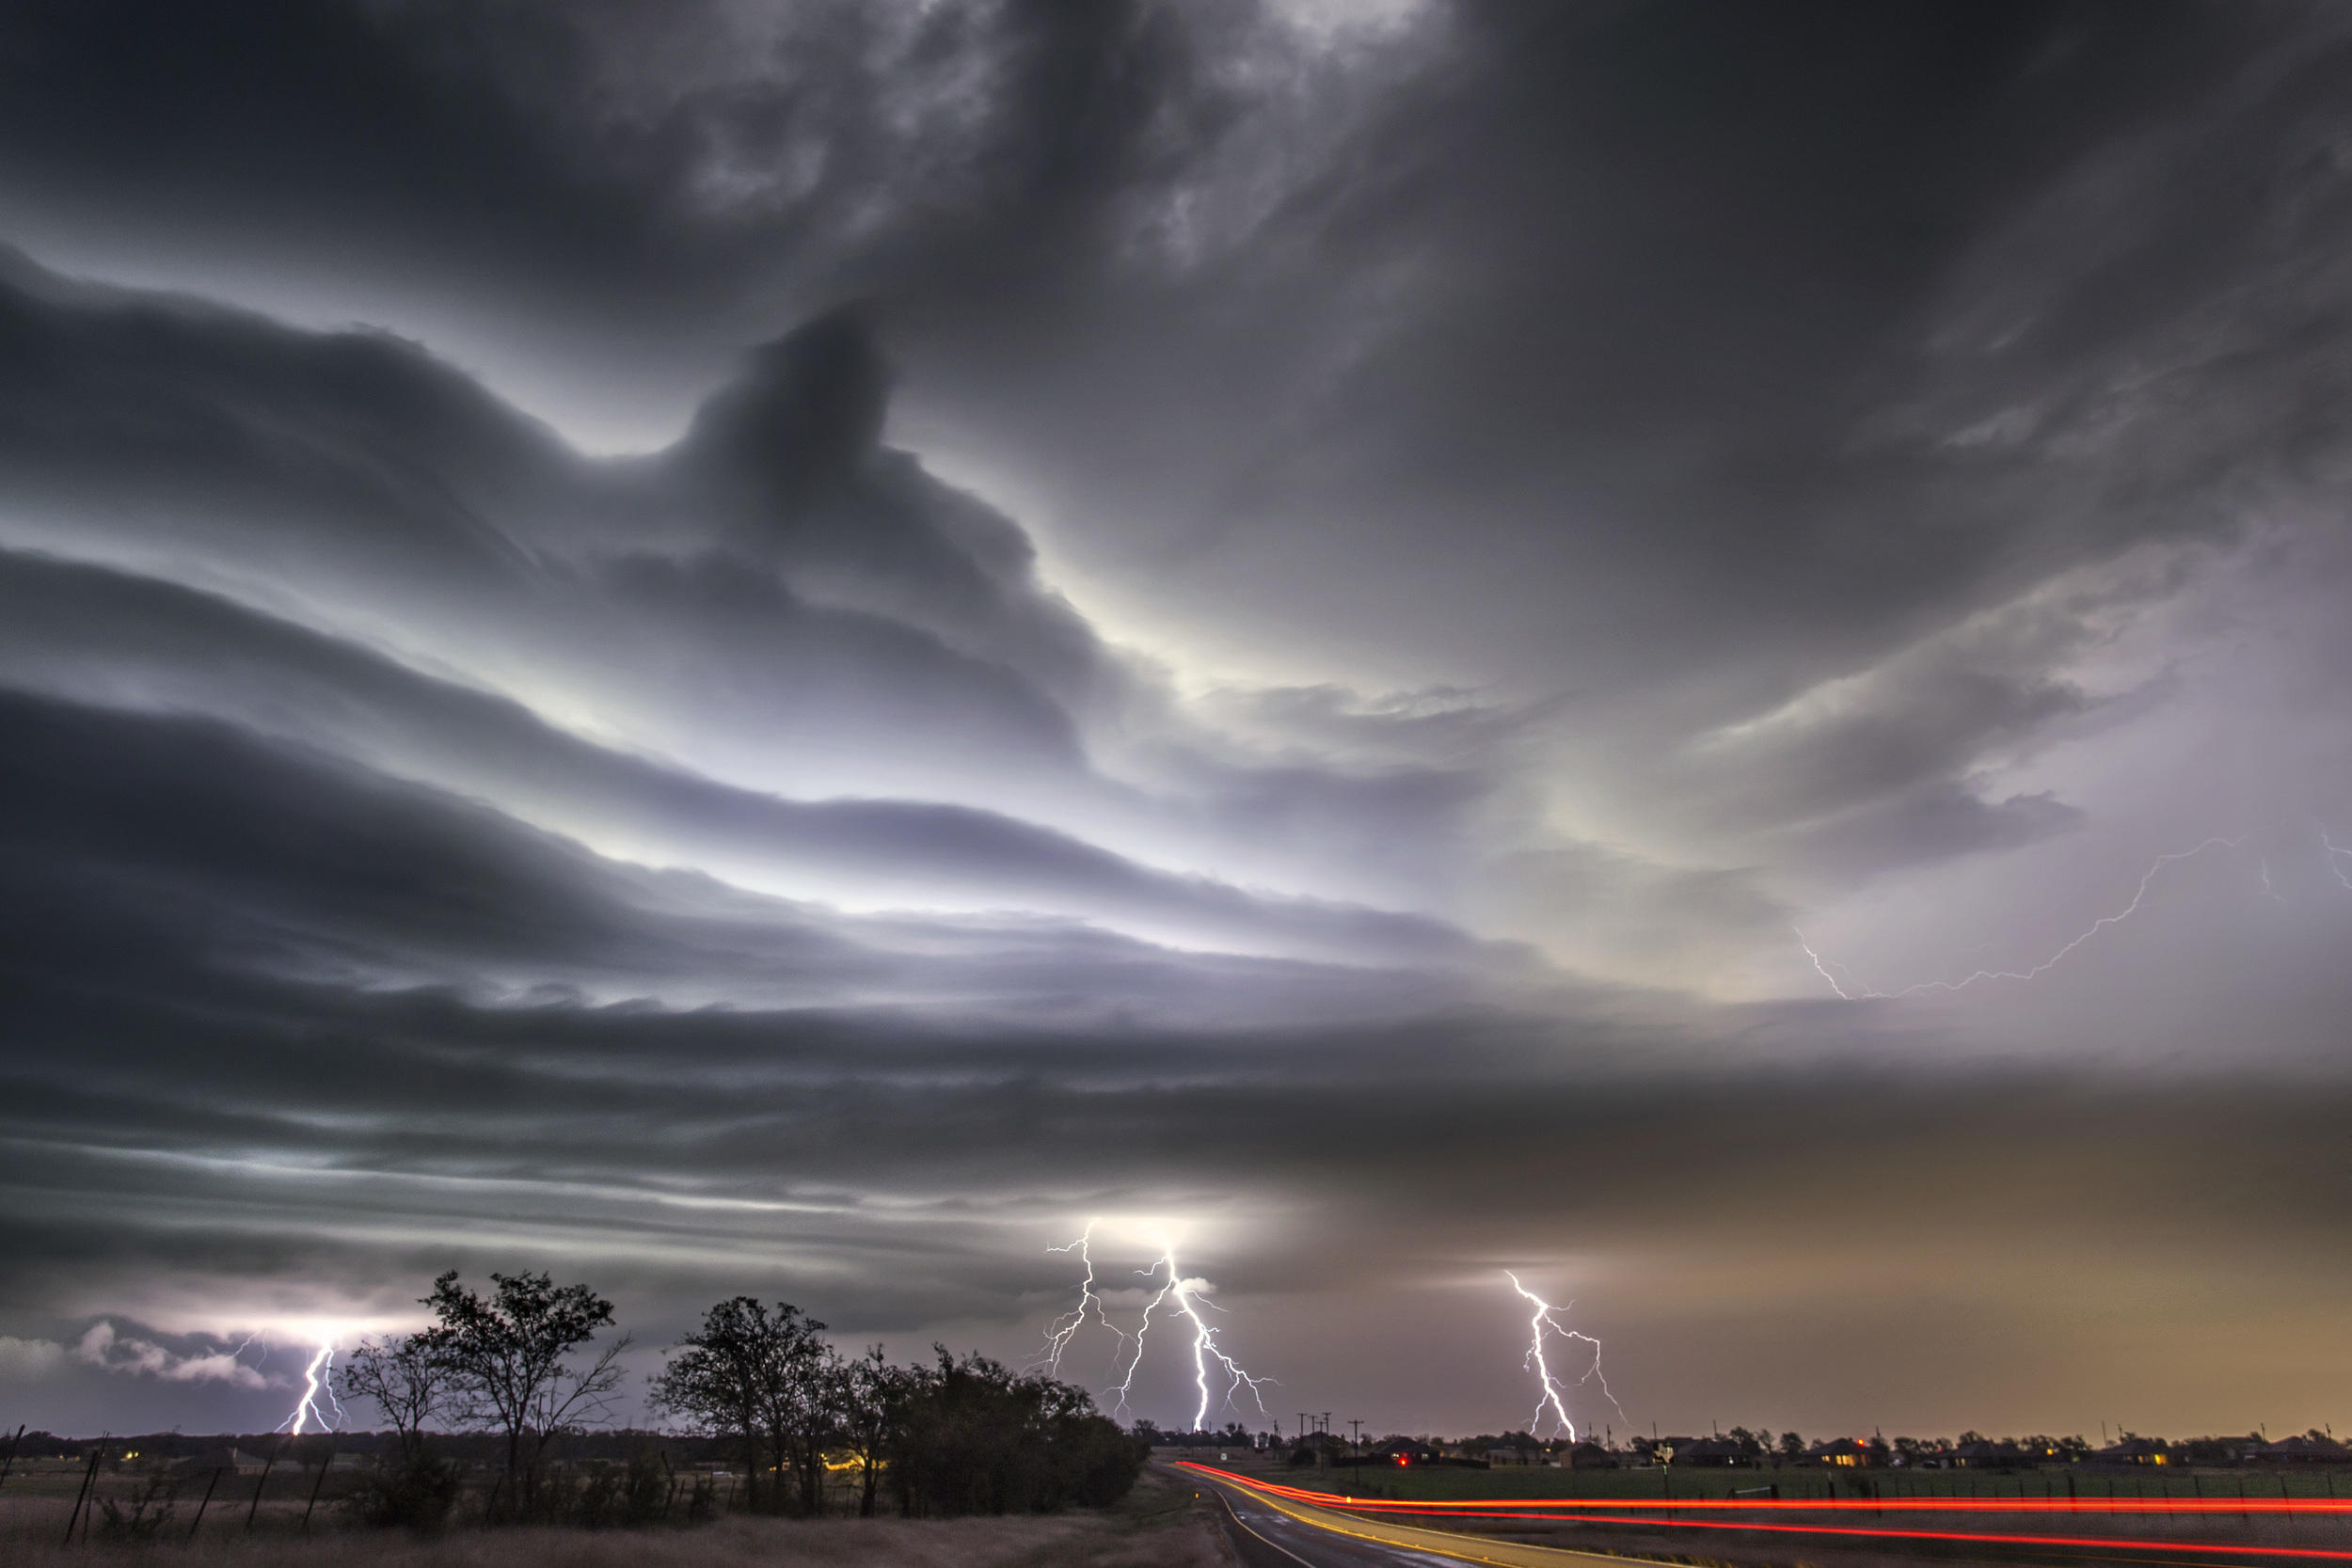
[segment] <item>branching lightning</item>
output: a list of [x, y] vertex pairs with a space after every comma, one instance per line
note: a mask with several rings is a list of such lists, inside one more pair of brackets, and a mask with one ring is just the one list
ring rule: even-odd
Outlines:
[[[1259, 1388], [1277, 1380], [1250, 1374], [1216, 1344], [1216, 1326], [1201, 1314], [1201, 1307], [1223, 1311], [1207, 1299], [1208, 1282], [1183, 1275], [1172, 1241], [1163, 1241], [1161, 1257], [1136, 1274], [1149, 1281], [1165, 1274], [1165, 1281], [1144, 1305], [1137, 1329], [1130, 1336], [1111, 1323], [1099, 1295], [1091, 1245], [1096, 1221], [1090, 1221], [1078, 1241], [1047, 1250], [1059, 1253], [1076, 1251], [1085, 1268], [1078, 1306], [1048, 1326], [1045, 1351], [1037, 1364], [1056, 1373], [1071, 1340], [1090, 1316], [1118, 1338], [1120, 1349], [1127, 1352], [1123, 1371], [1107, 1391], [1114, 1396], [1113, 1417], [1128, 1418], [1134, 1381], [1142, 1361], [1152, 1313], [1165, 1305], [1190, 1323], [1198, 1406], [1193, 1426], [1203, 1428], [1213, 1402], [1236, 1410], [1235, 1396], [1246, 1386], [1262, 1415], [1266, 1413]], [[1212, 1386], [1211, 1362], [1215, 1363], [1226, 1383], [1221, 1395]]]
[[1251, 1376], [1216, 1345], [1214, 1326], [1199, 1313], [1201, 1304], [1222, 1312], [1214, 1303], [1204, 1301], [1196, 1287], [1203, 1282], [1186, 1279], [1180, 1275], [1172, 1244], [1159, 1262], [1168, 1272], [1170, 1279], [1161, 1295], [1174, 1294], [1176, 1307], [1189, 1319], [1195, 1328], [1194, 1355], [1200, 1403], [1194, 1423], [1195, 1431], [1204, 1427], [1212, 1398], [1209, 1383], [1208, 1362], [1214, 1359], [1230, 1378], [1222, 1399], [1227, 1408], [1233, 1408], [1233, 1395], [1246, 1385], [1262, 1414], [1266, 1413], [1258, 1388], [1273, 1379]]
[[1545, 1351], [1546, 1338], [1555, 1336], [1591, 1345], [1593, 1363], [1576, 1386], [1597, 1380], [1602, 1391], [1622, 1418], [1625, 1414], [1607, 1383], [1601, 1369], [1601, 1343], [1597, 1338], [1568, 1327], [1554, 1315], [1567, 1308], [1555, 1308], [1528, 1290], [1510, 1270], [1504, 1272], [1516, 1291], [1534, 1307], [1530, 1321], [1530, 1343], [1523, 1364], [1536, 1374], [1539, 1386], [1538, 1399], [1528, 1429], [1533, 1433], [1545, 1423], [1547, 1407], [1551, 1412], [1554, 1430], [1573, 1441], [1578, 1435], [1576, 1425], [1565, 1405], [1564, 1396], [1566, 1386], [1549, 1370]]
[[[330, 1430], [340, 1428], [344, 1413], [334, 1394], [329, 1377], [336, 1345], [330, 1340], [319, 1344], [305, 1370], [305, 1387], [294, 1409], [280, 1425], [292, 1435], [301, 1435], [307, 1419]], [[330, 1422], [318, 1405], [322, 1397], [334, 1415]]]
[[[2002, 979], [2026, 981], [2042, 975], [2102, 931], [2130, 917], [2139, 910], [2153, 883], [2169, 864], [2197, 856], [2217, 846], [2236, 847], [2246, 843], [2248, 834], [2233, 838], [2212, 837], [2189, 849], [2160, 855], [2143, 875], [2129, 903], [2118, 912], [2101, 917], [2050, 957], [2026, 971], [1979, 970], [1956, 981], [1945, 980], [1923, 981], [1894, 991], [1883, 991], [1856, 983], [1851, 990], [1839, 982], [1829, 962], [1814, 950], [1799, 931], [1795, 933], [1800, 946], [1840, 1000], [1887, 1000], [1936, 991], [1956, 992], [1980, 981]], [[2339, 850], [2329, 844], [2332, 867], [2334, 855], [2352, 855], [2352, 851]], [[2267, 888], [2266, 867], [2263, 884]]]
[[2347, 890], [2352, 890], [2352, 876], [2347, 876], [2341, 860], [2352, 859], [2352, 848], [2340, 847], [2334, 845], [2324, 826], [2320, 829], [2320, 837], [2327, 855], [2327, 863], [2337, 879]]
[[[1048, 1324], [1045, 1350], [1034, 1366], [1043, 1367], [1049, 1376], [1059, 1376], [1061, 1359], [1073, 1338], [1084, 1327], [1089, 1314], [1115, 1336], [1120, 1350], [1124, 1348], [1130, 1337], [1111, 1323], [1095, 1290], [1096, 1278], [1090, 1249], [1093, 1229], [1099, 1221], [1089, 1220], [1080, 1238], [1071, 1243], [1046, 1249], [1055, 1253], [1076, 1252], [1086, 1270], [1077, 1308]], [[1118, 1353], [1115, 1349], [1113, 1365], [1117, 1364]]]

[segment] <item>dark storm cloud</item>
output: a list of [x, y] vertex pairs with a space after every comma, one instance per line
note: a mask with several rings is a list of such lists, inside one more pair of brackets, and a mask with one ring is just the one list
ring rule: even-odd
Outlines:
[[[2298, 11], [2172, 6], [2158, 20], [2072, 6], [1733, 9], [1663, 4], [1530, 14], [1464, 8], [1327, 50], [1246, 8], [942, 7], [919, 15], [856, 7], [643, 22], [621, 10], [407, 6], [193, 20], [126, 6], [40, 9], [24, 25], [9, 166], [30, 192], [105, 191], [113, 214], [155, 180], [298, 256], [362, 236], [419, 276], [528, 283], [585, 337], [651, 309], [739, 337], [842, 294], [868, 295], [917, 373], [925, 416], [993, 436], [1089, 518], [1072, 548], [1105, 569], [1154, 574], [1184, 614], [1277, 620], [1288, 640], [1409, 659], [1549, 702], [1572, 690], [1613, 776], [1659, 767], [1684, 740], [1888, 658], [2050, 576], [2149, 540], [2226, 533], [2250, 463], [2319, 428], [2322, 389], [2248, 356], [2324, 362], [2317, 300], [2239, 312], [2258, 337], [2210, 366], [2196, 443], [2164, 433], [2093, 477], [2058, 433], [2113, 401], [2101, 388], [2153, 325], [2227, 306], [2247, 272], [2328, 249], [2325, 99], [2341, 63]], [[1816, 870], [1867, 871], [2034, 841], [2070, 821], [2066, 809], [1981, 796], [1971, 777], [1986, 753], [2072, 712], [2046, 668], [2010, 674], [1998, 722], [1964, 701], [1828, 740], [1788, 784], [1681, 824]], [[2088, 245], [2034, 218], [2088, 180], [2117, 221]], [[1816, 781], [1862, 815], [1826, 832]], [[2165, 147], [2195, 137], [2185, 182], [2163, 173]], [[1325, 594], [1335, 539], [1350, 563], [1348, 593]], [[2216, 193], [2250, 181], [2276, 199], [2232, 205]]]
[[[1251, 1347], [1306, 1384], [1394, 1367], [1398, 1426], [1523, 1420], [1511, 1313], [1474, 1329], [1502, 1267], [1543, 1267], [1587, 1299], [1648, 1411], [1850, 1426], [1893, 1396], [1932, 1422], [2083, 1425], [2192, 1343], [2219, 1370], [2165, 1407], [2217, 1425], [2339, 1385], [2341, 1124], [2343, 655], [2348, 54], [2325, 13], [2288, 7], [2026, 5], [1442, 7], [260, 5], [205, 10], [111, 0], [18, 7], [0, 52], [0, 181], [21, 253], [0, 259], [0, 1370], [84, 1424], [186, 1418], [214, 1330], [398, 1317], [435, 1271], [555, 1259], [614, 1289], [657, 1338], [717, 1293], [782, 1292], [851, 1333], [958, 1334], [1015, 1353], [1063, 1301], [1053, 1243], [1095, 1213], [1191, 1221]], [[2234, 844], [2164, 873], [2141, 911], [2046, 978], [1899, 1005], [1724, 1001], [1821, 990], [1791, 927], [1883, 983], [2040, 960], [2127, 898], [2153, 856], [2217, 834]]]
[[[527, 683], [568, 681], [584, 706], [635, 713], [651, 745], [692, 762], [791, 754], [802, 788], [866, 794], [932, 789], [946, 766], [977, 803], [1019, 805], [1042, 784], [1115, 814], [1143, 809], [1143, 796], [1100, 778], [1083, 753], [1079, 727], [1150, 698], [1078, 617], [1037, 583], [1029, 543], [1010, 523], [878, 442], [886, 372], [854, 313], [824, 317], [760, 351], [680, 444], [652, 462], [587, 463], [410, 345], [373, 335], [310, 335], [187, 302], [74, 287], [19, 261], [1, 325], [14, 348], [0, 376], [18, 540], [69, 555], [95, 552], [167, 576], [190, 570], [221, 591], [399, 642], [424, 638], [431, 659], [491, 663]], [[1309, 817], [1320, 836], [1375, 861], [1409, 833], [1434, 832], [1479, 788], [1472, 770], [1382, 758], [1370, 775], [1211, 755], [1181, 742], [1155, 753], [1211, 822], [1269, 841]], [[313, 686], [340, 657], [280, 644], [273, 657]], [[177, 650], [182, 704], [234, 700], [235, 680], [199, 697]], [[106, 663], [85, 649], [48, 656], [92, 677]], [[862, 760], [846, 773], [824, 768], [843, 752]]]

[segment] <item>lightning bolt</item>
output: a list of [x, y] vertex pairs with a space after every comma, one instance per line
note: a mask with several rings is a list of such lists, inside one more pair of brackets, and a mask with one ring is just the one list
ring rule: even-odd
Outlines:
[[[1820, 975], [1841, 1000], [1858, 1000], [1854, 994], [1848, 992], [1819, 954], [1804, 937], [1802, 931], [1792, 925], [1790, 928], [1800, 946]], [[1866, 989], [1862, 995], [1875, 997], [1882, 994]]]
[[1031, 1367], [1042, 1367], [1049, 1376], [1058, 1376], [1061, 1359], [1073, 1338], [1084, 1326], [1090, 1312], [1100, 1324], [1112, 1332], [1120, 1343], [1113, 1355], [1114, 1368], [1129, 1337], [1110, 1322], [1099, 1297], [1095, 1294], [1096, 1275], [1090, 1253], [1091, 1232], [1100, 1220], [1089, 1220], [1080, 1238], [1064, 1245], [1045, 1249], [1053, 1253], [1069, 1253], [1074, 1250], [1086, 1269], [1077, 1307], [1048, 1325], [1044, 1352]]
[[2319, 832], [2327, 856], [2327, 863], [2337, 879], [2348, 890], [2352, 890], [2352, 876], [2348, 878], [2338, 858], [2352, 859], [2352, 849], [2334, 846], [2324, 825]]
[[1601, 1370], [1601, 1343], [1597, 1338], [1567, 1327], [1553, 1315], [1567, 1308], [1555, 1308], [1526, 1288], [1510, 1270], [1503, 1271], [1515, 1290], [1534, 1307], [1530, 1322], [1531, 1340], [1523, 1364], [1537, 1375], [1540, 1392], [1529, 1429], [1532, 1433], [1543, 1424], [1547, 1406], [1553, 1414], [1555, 1427], [1573, 1442], [1578, 1431], [1564, 1402], [1565, 1386], [1549, 1370], [1545, 1352], [1545, 1339], [1553, 1335], [1588, 1343], [1593, 1349], [1593, 1364], [1577, 1385], [1596, 1380], [1622, 1418], [1626, 1415], [1609, 1387]]
[[1211, 1388], [1210, 1362], [1216, 1363], [1227, 1380], [1221, 1402], [1229, 1408], [1238, 1409], [1233, 1396], [1246, 1386], [1262, 1415], [1266, 1413], [1259, 1388], [1276, 1379], [1251, 1375], [1216, 1343], [1216, 1327], [1200, 1314], [1201, 1306], [1223, 1311], [1203, 1297], [1197, 1281], [1184, 1277], [1171, 1241], [1152, 1266], [1136, 1272], [1148, 1279], [1166, 1270], [1167, 1281], [1146, 1304], [1136, 1331], [1131, 1339], [1133, 1350], [1122, 1377], [1112, 1390], [1117, 1396], [1114, 1416], [1127, 1414], [1133, 1381], [1143, 1356], [1146, 1338], [1153, 1311], [1172, 1300], [1172, 1310], [1183, 1315], [1192, 1324], [1196, 1386], [1200, 1398], [1193, 1429], [1203, 1429], [1211, 1404], [1219, 1398]]
[[[2026, 971], [1994, 971], [1979, 969], [1957, 981], [1938, 980], [1920, 982], [1890, 993], [1861, 986], [1851, 992], [1840, 984], [1822, 959], [1798, 932], [1799, 944], [1840, 1000], [1892, 999], [1936, 991], [1956, 992], [1985, 979], [2030, 980], [2043, 974], [2102, 931], [2124, 920], [2138, 911], [2155, 879], [2171, 863], [2194, 857], [2217, 845], [2235, 848], [2245, 843], [2249, 834], [2232, 838], [2212, 837], [2189, 849], [2160, 855], [2143, 875], [2130, 902], [2118, 912], [2101, 917], [2048, 958]], [[2352, 851], [2340, 850], [2329, 845], [2331, 855], [2352, 855]]]
[[[289, 1435], [300, 1435], [307, 1418], [323, 1426], [339, 1429], [344, 1414], [333, 1392], [328, 1374], [332, 1367], [335, 1346], [331, 1340], [318, 1345], [305, 1370], [306, 1386], [293, 1411], [280, 1425], [287, 1428]], [[335, 1414], [330, 1423], [317, 1404], [322, 1395]]]

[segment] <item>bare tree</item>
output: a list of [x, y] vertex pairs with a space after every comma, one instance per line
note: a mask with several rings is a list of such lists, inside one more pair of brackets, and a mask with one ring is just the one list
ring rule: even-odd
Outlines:
[[536, 1497], [540, 1462], [552, 1437], [605, 1417], [625, 1373], [615, 1363], [631, 1339], [626, 1335], [604, 1349], [585, 1370], [567, 1365], [564, 1358], [612, 1323], [612, 1305], [583, 1283], [556, 1288], [547, 1274], [490, 1276], [497, 1290], [487, 1300], [459, 1284], [454, 1269], [439, 1276], [425, 1302], [440, 1321], [412, 1338], [449, 1377], [454, 1397], [451, 1413], [458, 1419], [494, 1422], [506, 1433], [509, 1513], [525, 1514]]
[[403, 1461], [413, 1463], [422, 1456], [425, 1426], [446, 1409], [452, 1396], [451, 1374], [416, 1337], [364, 1342], [335, 1374], [342, 1400], [364, 1400], [374, 1403], [397, 1432]]

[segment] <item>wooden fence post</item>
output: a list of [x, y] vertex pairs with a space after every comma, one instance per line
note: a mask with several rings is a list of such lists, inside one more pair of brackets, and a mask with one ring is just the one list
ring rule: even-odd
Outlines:
[[204, 1513], [224, 1469], [216, 1466], [212, 1470], [207, 1488], [192, 1523], [188, 1540], [192, 1542], [195, 1538]]
[[260, 1502], [277, 1458], [285, 1446], [282, 1441], [275, 1446], [267, 1458], [249, 1507], [246, 1528], [248, 1534], [253, 1529]]
[[329, 1446], [320, 1464], [319, 1470], [302, 1519], [301, 1531], [307, 1536], [310, 1521], [328, 1469], [331, 1465], [334, 1453], [330, 1438]]
[[72, 1511], [66, 1528], [63, 1544], [72, 1545], [74, 1529], [84, 1512], [84, 1504], [90, 1495], [103, 1455], [103, 1443], [94, 1449]]

